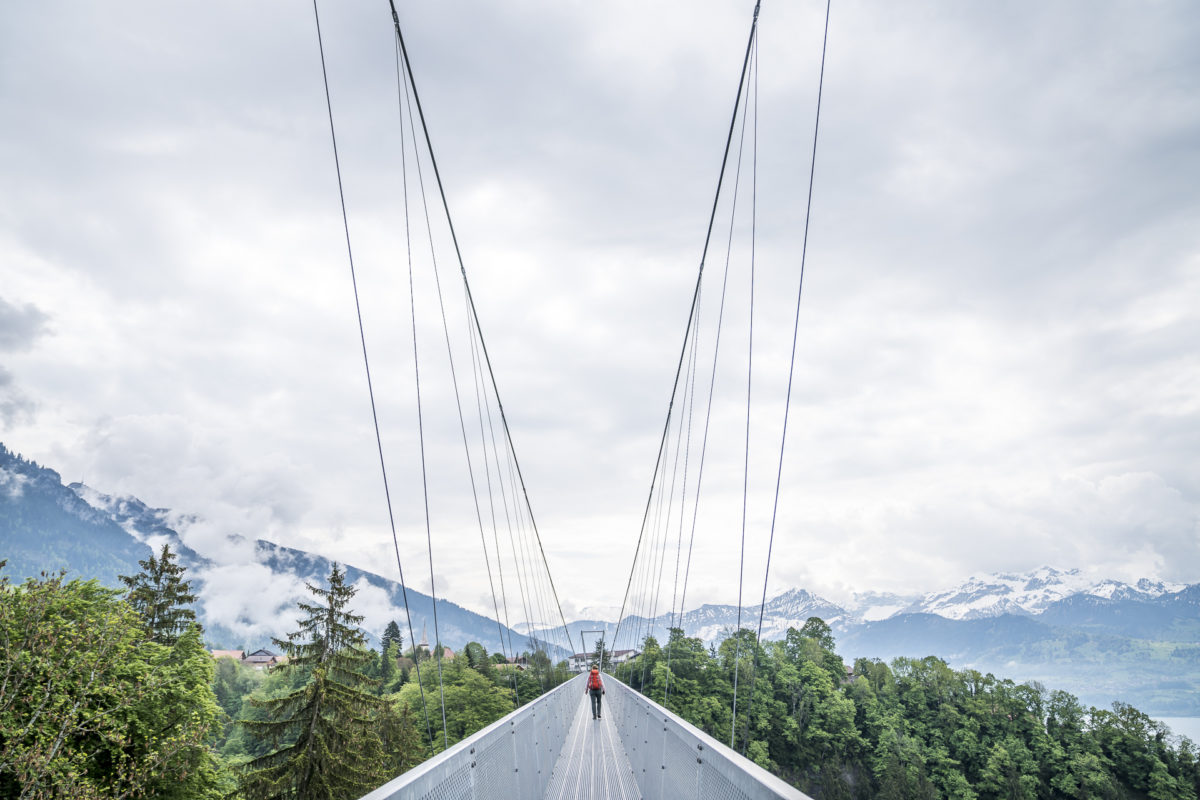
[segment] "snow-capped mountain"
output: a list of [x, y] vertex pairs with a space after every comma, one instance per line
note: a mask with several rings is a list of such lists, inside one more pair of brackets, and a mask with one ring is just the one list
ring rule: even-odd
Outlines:
[[[848, 621], [849, 616], [843, 608], [803, 589], [792, 589], [767, 601], [762, 614], [762, 636], [767, 639], [778, 639], [783, 637], [789, 627], [800, 628], [809, 617], [819, 616], [832, 626]], [[737, 605], [706, 604], [683, 614], [682, 626], [688, 635], [707, 641], [718, 641], [737, 627], [739, 616]], [[757, 628], [761, 606], [743, 606], [740, 616], [742, 627]], [[656, 625], [662, 628], [671, 623], [665, 614], [654, 621]]]
[[[739, 613], [738, 606], [727, 604], [704, 604], [683, 614], [681, 622], [669, 613], [660, 614], [651, 619], [635, 614], [627, 614], [621, 625], [620, 641], [614, 646], [625, 647], [647, 635], [654, 635], [660, 642], [665, 641], [670, 627], [679, 623], [689, 637], [699, 638], [707, 643], [719, 642], [739, 627], [758, 629], [760, 605], [744, 605]], [[800, 629], [808, 618], [816, 616], [835, 626], [853, 623], [854, 618], [841, 607], [805, 590], [792, 589], [767, 601], [762, 614], [762, 635], [764, 639], [782, 639], [790, 626]], [[615, 620], [619, 609], [614, 609], [608, 617], [576, 619], [567, 624], [573, 642], [590, 641], [600, 637], [594, 632], [603, 631], [611, 645], [616, 632]], [[550, 637], [552, 630], [540, 630], [538, 636]], [[589, 632], [586, 637], [580, 637], [583, 631]]]
[[855, 592], [844, 606], [849, 614], [857, 620], [866, 621], [876, 621], [888, 618], [903, 611], [922, 599], [922, 595], [899, 595], [892, 593], [872, 592]]
[[999, 573], [971, 577], [964, 583], [951, 589], [927, 594], [896, 613], [930, 613], [949, 619], [961, 620], [994, 617], [1004, 614], [1039, 615], [1054, 603], [1076, 595], [1089, 595], [1107, 599], [1148, 600], [1183, 589], [1185, 584], [1170, 584], [1143, 578], [1132, 585], [1109, 579], [1098, 579], [1077, 569], [1063, 571], [1045, 566], [1028, 573]]
[[[765, 639], [783, 639], [789, 627], [800, 628], [809, 617], [818, 616], [837, 631], [848, 632], [860, 626], [916, 614], [928, 614], [955, 621], [992, 619], [1007, 615], [1037, 617], [1049, 609], [1061, 615], [1063, 600], [1096, 598], [1109, 604], [1120, 601], [1145, 602], [1180, 592], [1187, 585], [1142, 579], [1133, 584], [1087, 576], [1081, 571], [1042, 567], [1027, 573], [999, 573], [972, 577], [957, 587], [916, 596], [874, 592], [856, 593], [842, 606], [802, 589], [792, 589], [767, 601], [762, 616], [762, 634]], [[688, 635], [710, 643], [720, 641], [738, 626], [758, 628], [759, 605], [743, 606], [740, 616], [736, 605], [705, 604], [684, 613], [681, 624]], [[622, 624], [622, 638], [630, 630], [663, 638], [669, 626], [676, 623], [667, 613], [650, 620], [631, 613]], [[581, 630], [605, 630], [611, 635], [615, 630], [616, 610], [609, 614], [589, 615], [568, 623], [574, 640]]]

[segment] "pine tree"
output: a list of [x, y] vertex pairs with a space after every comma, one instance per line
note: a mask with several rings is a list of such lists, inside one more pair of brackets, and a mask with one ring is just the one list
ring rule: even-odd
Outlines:
[[382, 637], [382, 642], [381, 651], [386, 652], [390, 643], [395, 642], [398, 651], [402, 651], [403, 637], [396, 622], [392, 619], [388, 624]]
[[404, 754], [386, 750], [379, 731], [395, 720], [388, 704], [365, 689], [372, 683], [363, 668], [374, 656], [365, 646], [365, 636], [357, 627], [363, 617], [350, 612], [349, 603], [356, 591], [345, 583], [345, 574], [335, 562], [328, 580], [328, 589], [307, 585], [320, 604], [299, 603], [299, 609], [308, 615], [286, 640], [273, 639], [289, 659], [276, 669], [307, 675], [307, 681], [292, 693], [273, 699], [251, 699], [251, 703], [267, 712], [269, 720], [243, 722], [253, 734], [286, 744], [250, 762], [240, 781], [241, 794], [249, 800], [337, 800], [361, 796], [396, 775]]
[[138, 561], [143, 571], [134, 576], [117, 576], [130, 588], [125, 599], [144, 621], [150, 640], [171, 647], [196, 619], [195, 611], [187, 605], [195, 602], [196, 598], [192, 593], [190, 583], [182, 578], [185, 569], [176, 563], [168, 544], [164, 544], [158, 559], [152, 553], [149, 559]]
[[382, 652], [380, 658], [380, 693], [386, 692], [395, 679], [397, 671], [398, 645], [394, 642], [390, 642], [385, 638]]

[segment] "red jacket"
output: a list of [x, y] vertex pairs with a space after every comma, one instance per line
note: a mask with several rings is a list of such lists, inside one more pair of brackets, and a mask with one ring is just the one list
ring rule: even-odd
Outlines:
[[594, 672], [589, 675], [586, 685], [585, 691], [592, 690], [599, 690], [603, 691], [603, 685], [598, 672]]

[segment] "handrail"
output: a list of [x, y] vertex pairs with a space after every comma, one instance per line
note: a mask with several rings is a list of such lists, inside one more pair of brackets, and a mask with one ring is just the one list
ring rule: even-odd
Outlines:
[[504, 798], [508, 800], [541, 797], [548, 783], [572, 720], [574, 707], [579, 701], [581, 674], [516, 710], [366, 795], [361, 800], [418, 800], [422, 798]]
[[606, 676], [608, 714], [613, 718], [643, 797], [664, 800], [689, 800], [700, 797], [728, 800], [773, 800], [777, 798], [807, 800], [811, 798], [663, 707], [610, 676]]

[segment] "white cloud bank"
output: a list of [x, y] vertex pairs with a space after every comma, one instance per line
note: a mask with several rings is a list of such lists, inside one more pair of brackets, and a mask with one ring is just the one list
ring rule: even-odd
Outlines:
[[[1200, 579], [1200, 228], [1200, 190], [1199, 17], [1189, 3], [1077, 2], [1035, 8], [926, 2], [895, 8], [850, 1], [833, 10], [795, 398], [772, 588], [802, 585], [831, 596], [870, 589], [925, 590], [980, 572], [1053, 564], [1193, 581]], [[297, 593], [295, 585], [261, 585], [269, 603], [247, 601], [266, 578], [230, 534], [282, 542], [355, 564], [394, 564], [354, 319], [311, 19], [286, 4], [209, 3], [202, 9], [143, 2], [122, 7], [7, 4], [0, 12], [1, 184], [0, 418], [7, 444], [92, 485], [209, 521], [187, 534], [228, 552], [210, 578], [228, 589], [225, 616], [257, 626]], [[403, 22], [508, 416], [559, 591], [572, 606], [619, 605], [651, 471], [752, 3], [491, 4], [467, 1], [406, 9]], [[409, 357], [390, 19], [379, 7], [353, 4], [327, 8], [326, 50], [402, 556], [421, 563], [424, 531]], [[775, 3], [761, 17], [760, 242], [760, 382], [756, 384], [754, 498], [747, 574], [761, 576], [772, 469], [804, 198], [821, 8]], [[488, 599], [449, 391], [430, 359], [426, 388], [435, 560], [451, 597], [486, 612]], [[737, 380], [724, 382], [691, 598], [729, 601], [740, 485]]]

